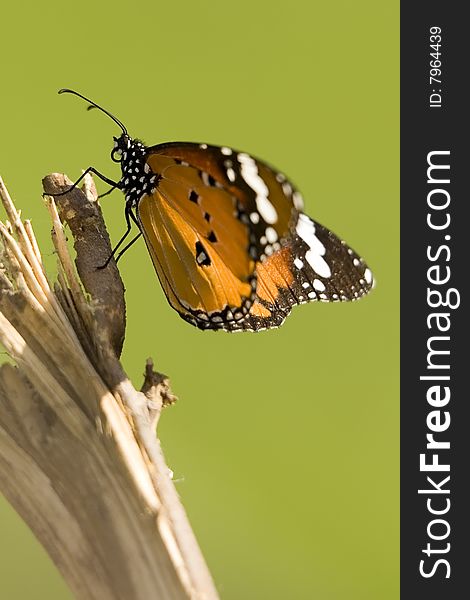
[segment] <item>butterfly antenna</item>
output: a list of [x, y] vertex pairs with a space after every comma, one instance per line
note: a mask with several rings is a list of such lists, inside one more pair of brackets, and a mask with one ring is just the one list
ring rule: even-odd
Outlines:
[[88, 111], [91, 108], [96, 108], [105, 114], [113, 120], [121, 129], [125, 135], [128, 135], [128, 131], [121, 121], [109, 112], [100, 106], [83, 95], [73, 90], [67, 88], [63, 88], [58, 91], [59, 94], [68, 93], [75, 95], [89, 103]]

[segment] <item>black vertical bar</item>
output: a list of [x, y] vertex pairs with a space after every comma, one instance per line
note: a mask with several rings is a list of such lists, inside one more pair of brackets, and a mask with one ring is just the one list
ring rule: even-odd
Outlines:
[[[470, 52], [468, 22], [464, 15], [465, 3], [420, 0], [401, 3], [401, 593], [401, 599], [460, 599], [469, 596], [470, 489], [470, 397], [465, 375], [470, 369], [470, 354], [467, 339], [470, 329], [467, 307], [470, 254], [469, 250], [470, 166], [470, 121], [467, 95]], [[432, 33], [440, 30], [439, 58], [432, 57]], [[441, 74], [431, 70], [433, 60], [439, 60]], [[431, 468], [434, 459], [437, 470], [422, 470]], [[423, 464], [420, 469], [420, 455], [424, 455]], [[430, 163], [437, 165], [427, 173]], [[430, 81], [432, 74], [440, 81]]]

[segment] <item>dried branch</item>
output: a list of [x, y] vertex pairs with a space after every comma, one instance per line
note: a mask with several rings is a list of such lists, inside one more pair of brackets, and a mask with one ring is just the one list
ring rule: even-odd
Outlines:
[[[125, 316], [124, 287], [115, 263], [111, 261], [106, 269], [97, 268], [105, 263], [111, 252], [110, 241], [105, 226], [100, 207], [96, 199], [96, 191], [93, 186], [87, 190], [86, 199], [89, 201], [84, 201], [84, 192], [77, 188], [62, 196], [57, 197], [58, 216], [54, 211], [55, 204], [49, 200], [48, 203], [54, 225], [55, 236], [54, 240], [56, 247], [61, 241], [58, 231], [60, 227], [59, 215], [61, 221], [65, 221], [69, 227], [74, 241], [74, 246], [77, 256], [75, 262], [79, 277], [85, 290], [89, 294], [94, 306], [93, 317], [93, 338], [99, 337], [99, 346], [110, 346], [114, 354], [120, 356], [125, 332]], [[72, 182], [60, 174], [53, 174], [43, 179], [44, 191], [49, 194], [61, 193], [69, 188]], [[82, 293], [72, 288], [72, 297], [76, 300]], [[67, 274], [70, 279], [70, 266], [67, 264]], [[89, 181], [93, 181], [90, 176]]]
[[[50, 286], [30, 222], [23, 222], [0, 178], [0, 194], [9, 219], [0, 225], [0, 340], [16, 364], [0, 367], [0, 489], [38, 537], [58, 567], [77, 599], [217, 599], [217, 593], [171, 478], [154, 430], [163, 407], [174, 402], [167, 378], [154, 372], [151, 360], [147, 361], [144, 385], [140, 392], [133, 387], [118, 360], [124, 339], [125, 321], [124, 288], [115, 264], [97, 271], [111, 253], [109, 239], [90, 177], [82, 190], [76, 189], [62, 196], [45, 198], [53, 224], [52, 235], [58, 258], [57, 283]], [[44, 190], [50, 194], [67, 189], [71, 181], [57, 173], [44, 179]], [[61, 221], [66, 221], [73, 236], [76, 253], [75, 267], [70, 257]]]

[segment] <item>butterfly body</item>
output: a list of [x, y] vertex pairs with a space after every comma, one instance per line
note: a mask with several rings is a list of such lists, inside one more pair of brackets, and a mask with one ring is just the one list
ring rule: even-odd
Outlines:
[[305, 215], [301, 195], [286, 177], [258, 159], [230, 148], [203, 144], [170, 142], [150, 147], [124, 133], [115, 142], [112, 158], [121, 163], [122, 177], [116, 186], [123, 191], [126, 199], [126, 215], [136, 223], [143, 235], [158, 277], [170, 305], [187, 321], [203, 330], [256, 331], [280, 326], [294, 305], [314, 301], [338, 301], [355, 300], [369, 291], [373, 284], [371, 272], [361, 258], [334, 234]]

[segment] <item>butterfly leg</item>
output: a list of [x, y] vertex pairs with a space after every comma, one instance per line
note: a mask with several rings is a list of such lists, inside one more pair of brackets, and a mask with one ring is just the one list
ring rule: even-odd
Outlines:
[[[140, 227], [131, 207], [126, 206], [125, 212], [125, 216], [127, 228], [124, 234], [114, 248], [104, 264], [96, 268], [101, 269], [106, 268], [111, 260], [112, 260], [123, 243], [128, 236], [132, 228], [131, 218], [138, 227], [140, 231]], [[139, 233], [120, 251], [115, 260], [116, 264], [121, 257], [139, 238], [142, 234], [139, 230]]]
[[115, 259], [116, 264], [119, 260], [128, 249], [141, 237], [142, 233], [140, 231], [123, 249], [119, 252]]
[[93, 173], [103, 181], [110, 185], [114, 188], [119, 187], [119, 182], [115, 182], [103, 175], [93, 167], [89, 166], [84, 172], [67, 190], [61, 192], [49, 194], [54, 197], [61, 196], [66, 194], [75, 189], [88, 173]]
[[117, 186], [112, 186], [108, 191], [103, 193], [103, 194], [98, 195], [98, 199], [100, 199], [104, 197], [109, 195], [110, 194], [116, 189], [117, 189]]

